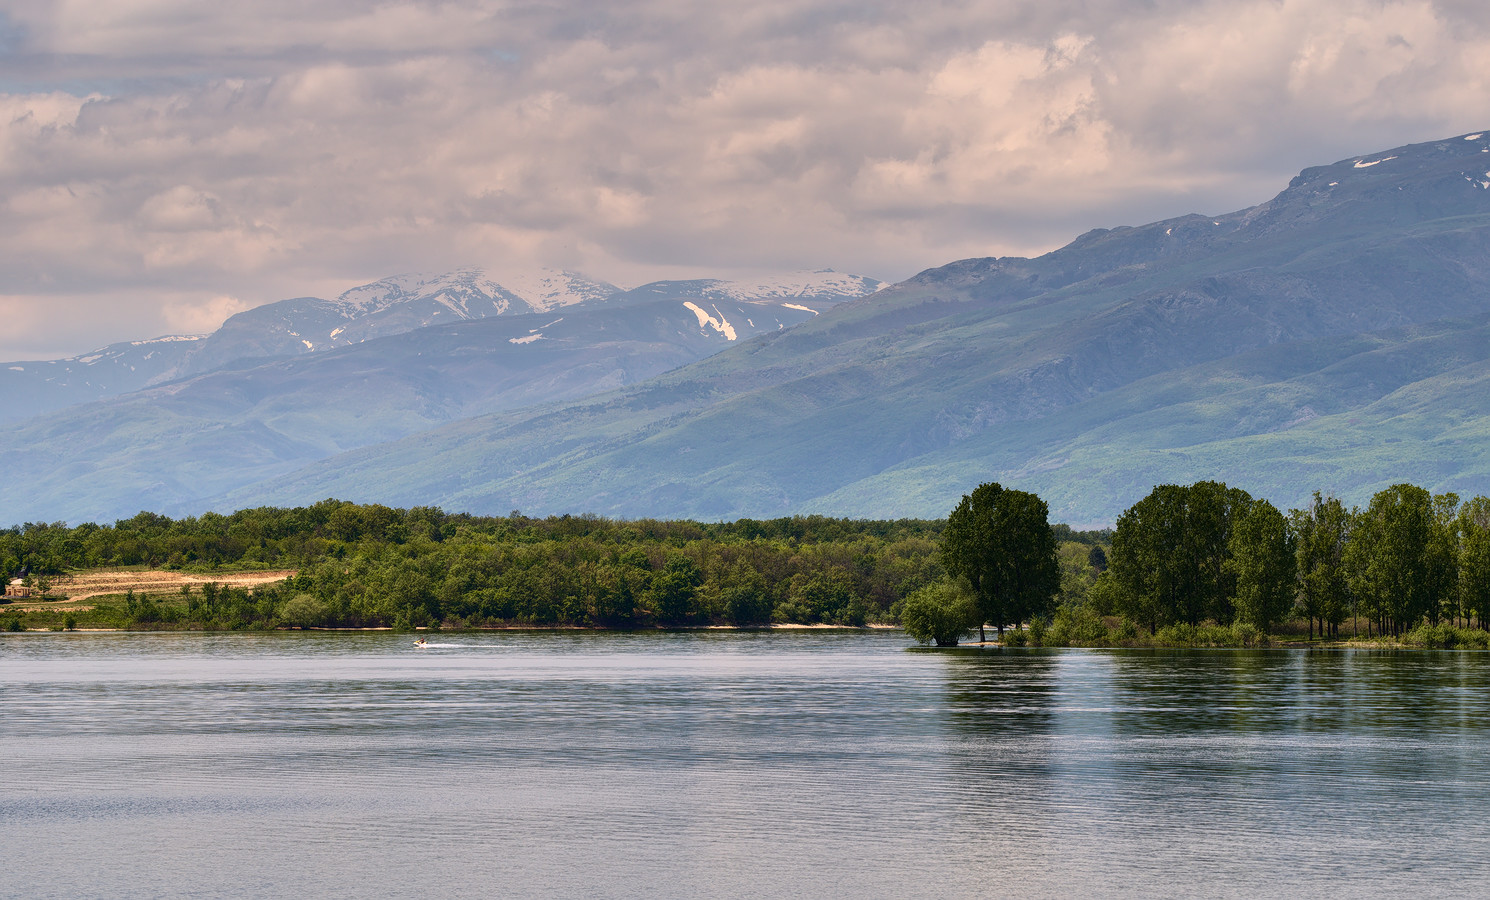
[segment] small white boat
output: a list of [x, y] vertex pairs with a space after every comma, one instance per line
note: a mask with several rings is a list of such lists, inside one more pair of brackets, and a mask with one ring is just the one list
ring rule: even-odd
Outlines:
[[427, 646], [427, 642], [425, 638], [420, 638], [414, 642], [414, 646], [419, 648], [423, 648]]

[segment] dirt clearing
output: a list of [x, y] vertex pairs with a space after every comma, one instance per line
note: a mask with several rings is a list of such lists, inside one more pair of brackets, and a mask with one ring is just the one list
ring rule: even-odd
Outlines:
[[119, 570], [89, 572], [52, 578], [49, 596], [65, 596], [68, 602], [76, 602], [101, 595], [120, 594], [132, 590], [139, 594], [178, 593], [183, 585], [195, 587], [208, 583], [244, 588], [280, 581], [296, 574], [294, 570], [206, 574], [160, 571]]

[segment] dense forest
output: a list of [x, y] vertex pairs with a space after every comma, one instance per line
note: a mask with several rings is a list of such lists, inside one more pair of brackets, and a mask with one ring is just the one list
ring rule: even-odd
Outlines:
[[[329, 500], [295, 509], [263, 508], [175, 519], [146, 512], [111, 525], [30, 523], [0, 531], [0, 566], [43, 593], [67, 573], [112, 568], [224, 573], [258, 569], [295, 570], [291, 578], [249, 589], [209, 583], [171, 595], [123, 593], [66, 616], [66, 626], [229, 629], [290, 627], [357, 628], [552, 626], [627, 628], [720, 625], [902, 623], [921, 641], [950, 644], [988, 625], [1014, 645], [1261, 645], [1280, 634], [1343, 638], [1415, 635], [1418, 644], [1490, 645], [1490, 499], [1431, 493], [1406, 483], [1380, 491], [1363, 510], [1317, 493], [1308, 508], [1285, 511], [1221, 482], [1158, 486], [1124, 513], [1111, 531], [1081, 532], [1047, 521], [1046, 504], [1033, 494], [983, 484], [942, 520], [863, 521], [812, 516], [720, 523], [606, 519], [592, 516], [488, 517]], [[62, 627], [60, 614], [0, 612], [0, 627]]]
[[213, 586], [175, 598], [126, 596], [111, 614], [116, 623], [132, 626], [226, 628], [273, 627], [583, 626], [616, 628], [785, 622], [855, 625], [892, 620], [895, 601], [943, 575], [937, 548], [941, 521], [858, 521], [813, 516], [714, 523], [645, 520], [615, 521], [590, 516], [478, 517], [427, 508], [401, 509], [328, 500], [307, 508], [264, 508], [174, 520], [147, 512], [109, 525], [29, 524], [0, 532], [0, 565], [40, 586], [69, 571], [111, 567], [157, 567], [211, 572], [255, 567], [299, 570], [292, 579], [250, 590]]

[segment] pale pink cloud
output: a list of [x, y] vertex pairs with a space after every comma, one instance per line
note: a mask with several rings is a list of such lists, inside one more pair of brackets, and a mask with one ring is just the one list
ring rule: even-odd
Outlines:
[[[7, 6], [0, 104], [0, 275], [20, 321], [50, 321], [52, 343], [90, 346], [165, 331], [204, 298], [231, 296], [248, 305], [349, 286], [393, 272], [463, 266], [574, 266], [611, 281], [826, 266], [894, 279], [962, 256], [1042, 252], [1088, 229], [1192, 212], [1221, 212], [1264, 200], [1302, 166], [1490, 126], [1490, 15], [1479, 4], [1334, 0], [1160, 0], [1152, 4], [992, 0], [886, 8], [829, 0], [704, 5], [644, 0], [606, 4], [268, 2], [243, 8], [173, 0], [102, 2], [19, 0]], [[0, 340], [0, 358], [35, 338], [23, 328]]]

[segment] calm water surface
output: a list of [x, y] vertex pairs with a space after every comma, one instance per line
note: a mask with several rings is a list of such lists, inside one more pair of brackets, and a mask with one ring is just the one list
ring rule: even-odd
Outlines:
[[1233, 896], [1490, 895], [1490, 654], [1267, 651], [909, 651], [901, 633], [437, 635], [427, 650], [393, 634], [153, 635], [7, 635], [0, 641], [0, 896], [710, 897]]

